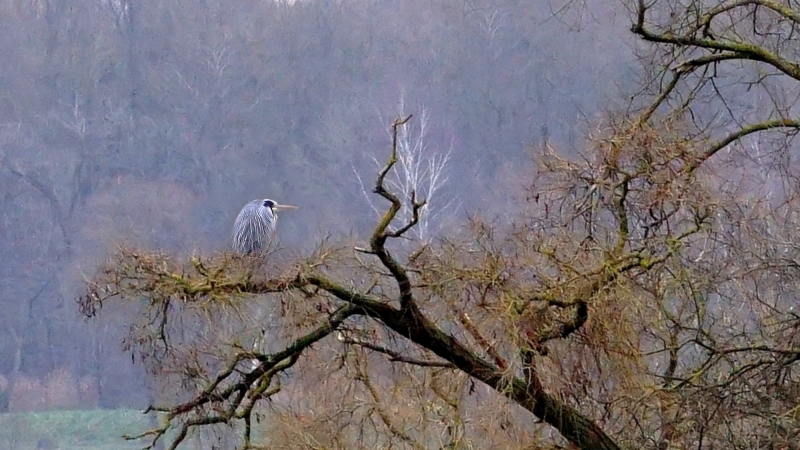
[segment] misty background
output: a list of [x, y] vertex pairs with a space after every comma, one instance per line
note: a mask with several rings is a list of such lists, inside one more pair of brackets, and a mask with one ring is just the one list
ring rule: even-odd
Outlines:
[[240, 208], [251, 199], [269, 197], [301, 208], [282, 215], [279, 230], [284, 247], [298, 253], [313, 249], [324, 236], [365, 236], [375, 217], [355, 173], [371, 186], [377, 165], [388, 157], [390, 123], [401, 114], [416, 114], [411, 123], [418, 133], [425, 110], [425, 153], [451, 155], [446, 171], [449, 181], [437, 195], [454, 206], [438, 219], [443, 234], [473, 213], [503, 219], [514, 213], [518, 187], [530, 182], [530, 149], [546, 142], [567, 149], [578, 145], [599, 114], [623, 103], [637, 72], [628, 15], [601, 1], [558, 14], [562, 2], [501, 0], [262, 1], [144, 0], [0, 0], [0, 256], [0, 412], [61, 408], [140, 407], [148, 403], [147, 377], [123, 349], [124, 328], [109, 319], [85, 322], [74, 304], [84, 281], [118, 244], [125, 243], [182, 254], [228, 250], [232, 223]]

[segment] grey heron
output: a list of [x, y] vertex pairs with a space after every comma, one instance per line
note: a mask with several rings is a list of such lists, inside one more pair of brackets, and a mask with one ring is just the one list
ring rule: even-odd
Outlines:
[[233, 247], [236, 252], [246, 255], [267, 251], [275, 238], [277, 222], [277, 211], [283, 210], [296, 209], [295, 206], [279, 204], [271, 199], [259, 199], [248, 202], [242, 209], [236, 219], [233, 230]]

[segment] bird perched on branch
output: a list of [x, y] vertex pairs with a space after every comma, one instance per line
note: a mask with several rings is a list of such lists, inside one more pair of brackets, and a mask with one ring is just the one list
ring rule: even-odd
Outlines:
[[295, 209], [295, 206], [279, 204], [271, 199], [258, 199], [247, 203], [242, 209], [236, 219], [233, 230], [233, 247], [236, 252], [246, 255], [268, 251], [276, 236], [277, 217], [277, 211]]

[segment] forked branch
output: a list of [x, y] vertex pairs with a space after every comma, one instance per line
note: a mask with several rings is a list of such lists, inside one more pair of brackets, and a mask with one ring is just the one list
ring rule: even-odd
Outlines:
[[372, 252], [379, 258], [381, 262], [390, 272], [396, 281], [400, 292], [400, 301], [402, 309], [412, 315], [417, 316], [422, 315], [414, 301], [411, 287], [411, 283], [406, 270], [390, 253], [385, 246], [387, 239], [391, 237], [400, 237], [418, 222], [420, 209], [424, 206], [425, 202], [417, 202], [414, 193], [411, 199], [413, 211], [412, 217], [408, 224], [393, 232], [388, 230], [391, 223], [396, 217], [402, 207], [402, 203], [395, 194], [385, 188], [385, 177], [397, 161], [397, 140], [398, 128], [408, 122], [412, 116], [410, 115], [404, 118], [398, 119], [392, 124], [392, 147], [390, 157], [387, 163], [380, 171], [377, 178], [374, 192], [380, 195], [391, 203], [390, 207], [384, 214], [373, 232], [370, 242]]

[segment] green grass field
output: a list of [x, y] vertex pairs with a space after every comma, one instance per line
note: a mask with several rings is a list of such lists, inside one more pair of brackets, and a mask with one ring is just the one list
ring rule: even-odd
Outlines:
[[64, 450], [123, 450], [143, 448], [147, 443], [143, 441], [126, 441], [121, 437], [126, 434], [134, 435], [152, 427], [147, 417], [136, 410], [98, 410], [74, 410], [39, 412], [11, 413], [0, 414], [0, 449], [7, 450], [39, 449]]

